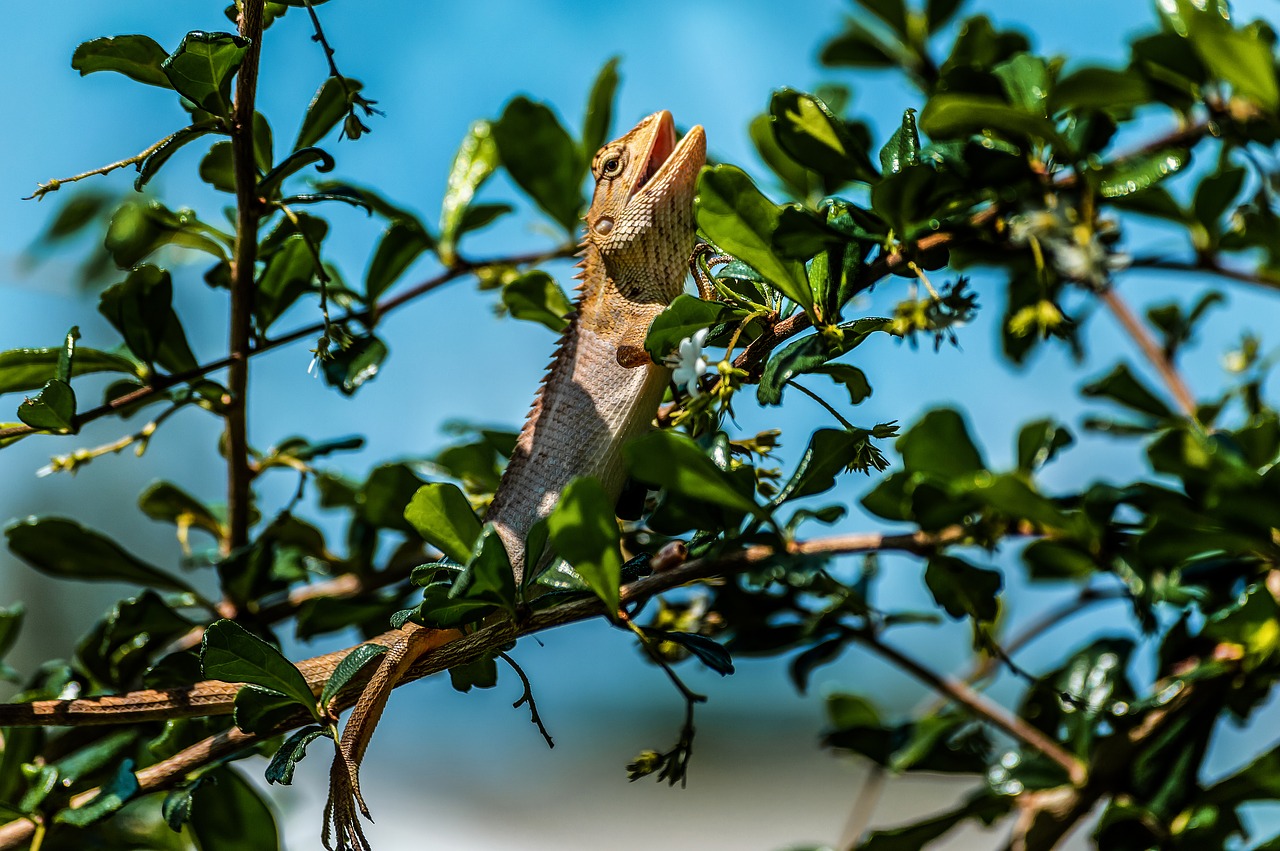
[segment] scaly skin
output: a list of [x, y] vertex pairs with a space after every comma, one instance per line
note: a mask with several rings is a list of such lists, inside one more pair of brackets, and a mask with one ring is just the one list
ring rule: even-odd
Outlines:
[[[526, 569], [525, 538], [531, 526], [549, 513], [570, 480], [582, 475], [595, 475], [615, 498], [624, 478], [618, 451], [624, 441], [650, 427], [670, 372], [643, 354], [642, 344], [652, 319], [681, 292], [694, 239], [692, 200], [697, 174], [706, 159], [703, 128], [693, 127], [677, 146], [671, 114], [663, 110], [643, 120], [629, 133], [601, 149], [592, 164], [597, 186], [586, 219], [577, 307], [519, 437], [515, 452], [485, 520], [493, 522], [507, 547], [518, 582]], [[205, 681], [186, 688], [136, 691], [121, 695], [0, 705], [0, 726], [114, 724], [231, 713], [240, 683]], [[419, 656], [460, 636], [456, 630], [427, 630], [410, 624], [369, 640], [392, 649], [371, 676], [348, 726], [342, 747], [358, 761], [370, 732], [401, 672]], [[336, 666], [354, 647], [296, 663], [317, 696]]]

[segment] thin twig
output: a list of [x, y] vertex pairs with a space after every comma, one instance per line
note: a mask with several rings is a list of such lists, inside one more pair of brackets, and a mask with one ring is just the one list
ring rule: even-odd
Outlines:
[[193, 127], [214, 126], [206, 123], [198, 123], [179, 130], [159, 140], [136, 155], [68, 177], [53, 179], [45, 183], [39, 184], [37, 190], [30, 196], [26, 196], [22, 200], [42, 200], [45, 194], [59, 190], [62, 185], [80, 181], [93, 176], [104, 175], [114, 170], [128, 166], [138, 166], [180, 134], [188, 132]]
[[865, 631], [855, 632], [855, 637], [868, 648], [994, 726], [1026, 745], [1041, 753], [1063, 769], [1074, 786], [1082, 786], [1087, 780], [1086, 766], [1081, 761], [1044, 733], [988, 699], [957, 678], [936, 673], [913, 658], [884, 643], [877, 636]]
[[1105, 304], [1159, 374], [1185, 416], [1195, 422], [1196, 416], [1196, 405], [1193, 395], [1175, 365], [1112, 286], [1098, 292], [1098, 297]]
[[1130, 269], [1155, 269], [1191, 273], [1209, 274], [1234, 281], [1260, 287], [1274, 292], [1280, 288], [1280, 280], [1275, 279], [1223, 265], [1214, 258], [1204, 258], [1197, 262], [1189, 262], [1170, 260], [1158, 257], [1137, 257], [1130, 264]]
[[855, 427], [846, 419], [832, 406], [828, 402], [812, 391], [802, 385], [793, 379], [789, 379], [786, 383], [790, 386], [794, 387], [805, 395], [811, 398], [825, 409], [848, 431], [854, 431]]
[[226, 411], [227, 511], [227, 537], [222, 543], [223, 553], [230, 553], [247, 545], [249, 536], [252, 473], [250, 468], [247, 429], [248, 358], [251, 346], [251, 327], [254, 302], [258, 231], [262, 208], [257, 189], [258, 174], [256, 165], [253, 126], [265, 0], [243, 0], [240, 9], [239, 32], [249, 43], [237, 76], [231, 142], [233, 157], [237, 210], [235, 255], [231, 267], [228, 396]]
[[512, 704], [513, 708], [518, 708], [522, 705], [527, 704], [530, 710], [531, 722], [535, 725], [546, 742], [549, 748], [554, 748], [554, 741], [542, 721], [533, 696], [531, 683], [524, 671], [507, 652], [499, 652], [498, 657], [504, 660], [515, 672], [523, 684], [523, 695]]

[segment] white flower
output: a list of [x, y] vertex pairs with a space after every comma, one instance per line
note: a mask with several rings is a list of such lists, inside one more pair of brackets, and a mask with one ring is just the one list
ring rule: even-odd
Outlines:
[[703, 349], [709, 330], [704, 328], [679, 343], [677, 351], [668, 356], [664, 362], [673, 369], [673, 380], [677, 386], [684, 386], [692, 399], [699, 395], [698, 381], [707, 372], [708, 364], [703, 355]]

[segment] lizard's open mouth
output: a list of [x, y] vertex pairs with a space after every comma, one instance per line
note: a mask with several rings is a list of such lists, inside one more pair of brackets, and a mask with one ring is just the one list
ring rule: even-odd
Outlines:
[[664, 110], [655, 117], [657, 124], [647, 156], [645, 169], [630, 194], [633, 198], [641, 193], [649, 184], [661, 182], [668, 171], [679, 169], [686, 159], [689, 152], [700, 144], [703, 134], [701, 126], [693, 127], [677, 145], [674, 121], [670, 112]]

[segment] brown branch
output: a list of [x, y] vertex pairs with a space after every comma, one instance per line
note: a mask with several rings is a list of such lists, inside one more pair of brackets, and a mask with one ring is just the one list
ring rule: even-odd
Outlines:
[[1196, 404], [1190, 389], [1172, 361], [1152, 337], [1146, 328], [1120, 297], [1113, 286], [1099, 291], [1098, 296], [1137, 345], [1159, 374], [1185, 416], [1195, 422], [1196, 416]]
[[249, 535], [252, 472], [250, 468], [247, 429], [248, 358], [251, 345], [251, 328], [254, 303], [258, 229], [263, 208], [257, 190], [258, 172], [256, 164], [253, 126], [265, 0], [243, 0], [240, 7], [239, 32], [249, 43], [237, 77], [231, 137], [237, 207], [236, 243], [230, 276], [230, 307], [228, 397], [226, 406], [227, 516], [228, 536], [222, 543], [223, 554], [247, 546]]
[[1134, 259], [1130, 265], [1130, 269], [1156, 269], [1192, 273], [1202, 273], [1260, 287], [1273, 292], [1280, 289], [1280, 280], [1223, 265], [1215, 257], [1206, 257], [1194, 262], [1188, 262], [1169, 260], [1157, 257], [1140, 257]]
[[857, 632], [856, 637], [860, 642], [898, 667], [908, 672], [932, 688], [1022, 743], [1040, 752], [1062, 768], [1074, 786], [1082, 786], [1087, 780], [1086, 765], [1043, 732], [988, 699], [957, 678], [936, 673], [919, 662], [894, 648], [881, 642], [879, 638], [869, 632]]
[[[759, 566], [780, 555], [824, 556], [884, 551], [898, 551], [923, 554], [968, 540], [968, 531], [955, 525], [936, 532], [920, 532], [900, 534], [860, 533], [834, 536], [794, 543], [782, 552], [764, 544], [720, 556], [694, 560], [658, 572], [621, 588], [621, 605], [644, 603], [656, 595], [691, 582], [736, 574]], [[518, 638], [558, 626], [605, 615], [604, 605], [596, 598], [585, 598], [535, 612], [518, 626], [509, 621], [490, 626], [435, 649], [416, 662], [397, 687], [429, 675], [470, 662]], [[205, 739], [169, 758], [136, 772], [140, 795], [163, 790], [180, 783], [193, 770], [230, 755], [287, 730], [310, 722], [310, 716], [301, 714], [285, 721], [271, 733], [247, 734], [234, 727]], [[32, 820], [19, 819], [0, 826], [0, 851], [16, 848], [31, 838], [36, 826]], [[334, 700], [335, 712], [354, 705], [370, 673], [366, 671], [352, 680]], [[81, 807], [99, 792], [92, 789], [73, 796], [71, 807]]]

